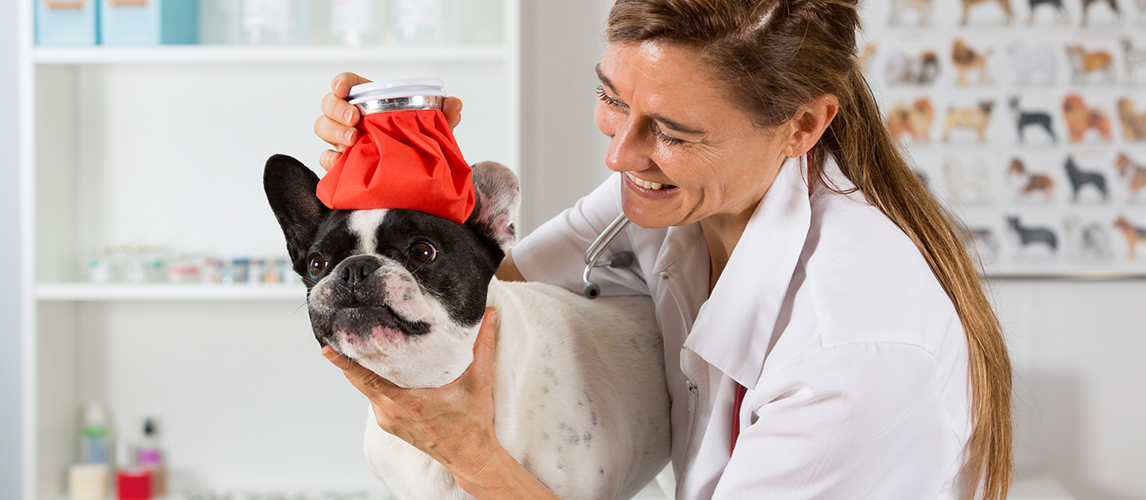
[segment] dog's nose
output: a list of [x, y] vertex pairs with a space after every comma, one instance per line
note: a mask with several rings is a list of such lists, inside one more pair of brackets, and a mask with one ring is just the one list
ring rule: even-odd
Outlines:
[[337, 280], [342, 283], [349, 286], [353, 286], [365, 280], [379, 268], [383, 264], [375, 257], [366, 255], [353, 257], [344, 261], [337, 274]]

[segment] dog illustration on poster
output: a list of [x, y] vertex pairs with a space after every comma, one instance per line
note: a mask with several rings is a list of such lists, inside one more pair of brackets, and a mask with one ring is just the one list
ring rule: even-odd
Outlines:
[[1024, 129], [1030, 126], [1034, 126], [1045, 131], [1050, 140], [1051, 144], [1058, 143], [1052, 127], [1052, 119], [1049, 113], [1042, 111], [1037, 111], [1025, 110], [1020, 107], [1020, 96], [1016, 95], [1010, 98], [1009, 104], [1016, 122], [1018, 137], [1021, 143], [1025, 141]]
[[1065, 236], [1070, 243], [1067, 247], [1068, 253], [1072, 258], [1098, 260], [1106, 260], [1112, 257], [1110, 238], [1107, 231], [1102, 224], [1095, 222], [1082, 222], [1077, 215], [1071, 215], [1064, 218], [1063, 224]]
[[950, 134], [953, 129], [967, 129], [975, 131], [978, 143], [986, 143], [985, 131], [989, 123], [994, 102], [993, 100], [983, 100], [976, 106], [966, 108], [960, 107], [949, 107], [945, 121], [943, 138], [944, 142], [950, 142]]
[[[1123, 49], [1123, 57], [1127, 82], [1131, 84], [1137, 83], [1139, 71], [1146, 68], [1146, 48], [1136, 48], [1130, 37], [1122, 37], [1119, 42]], [[1141, 1], [1146, 2], [1146, 0]]]
[[961, 86], [966, 86], [968, 82], [968, 75], [973, 73], [977, 75], [977, 81], [981, 84], [987, 84], [994, 83], [994, 78], [989, 70], [988, 59], [993, 51], [989, 48], [979, 51], [973, 49], [961, 38], [957, 38], [953, 41], [951, 57], [957, 72], [957, 83]]
[[1046, 5], [1054, 8], [1056, 21], [1060, 21], [1065, 24], [1069, 23], [1069, 19], [1066, 13], [1062, 0], [1029, 0], [1029, 8], [1028, 25], [1034, 24], [1035, 12], [1039, 6]]
[[1121, 14], [1116, 0], [1082, 0], [1082, 11], [1081, 26], [1086, 27], [1088, 24], [1088, 14], [1092, 5], [1098, 3], [1106, 4], [1116, 17], [1117, 21], [1121, 21]]
[[897, 50], [888, 55], [887, 68], [887, 79], [890, 85], [929, 85], [935, 81], [939, 71], [939, 59], [935, 52], [928, 50], [923, 52], [918, 56], [911, 56], [901, 50]]
[[1108, 193], [1106, 179], [1100, 172], [1094, 171], [1084, 171], [1077, 166], [1074, 160], [1073, 156], [1068, 156], [1064, 165], [1068, 179], [1071, 185], [1072, 191], [1072, 202], [1078, 202], [1080, 191], [1087, 186], [1092, 186], [1100, 193], [1103, 202], [1108, 201]]
[[1111, 125], [1109, 117], [1102, 111], [1090, 108], [1079, 95], [1071, 93], [1064, 97], [1063, 104], [1063, 115], [1069, 134], [1070, 141], [1074, 143], [1081, 142], [1088, 131], [1093, 128], [1102, 139], [1108, 142], [1112, 140]]
[[1104, 76], [1105, 83], [1115, 83], [1114, 58], [1110, 52], [1102, 50], [1084, 50], [1081, 45], [1073, 44], [1065, 47], [1066, 54], [1072, 70], [1072, 82], [1077, 84], [1089, 82], [1091, 74], [1099, 73]]
[[1008, 0], [960, 0], [962, 5], [962, 17], [961, 24], [964, 25], [968, 24], [970, 11], [972, 7], [982, 4], [995, 4], [1001, 9], [1004, 15], [1004, 22], [1009, 25], [1013, 19], [1013, 14]]
[[1146, 165], [1134, 161], [1125, 153], [1120, 153], [1114, 162], [1120, 178], [1124, 180], [1126, 184], [1132, 200], [1137, 200], [1138, 193], [1144, 188], [1146, 188]]
[[1030, 172], [1026, 169], [1022, 161], [1018, 158], [1013, 158], [1010, 163], [1008, 170], [1009, 178], [1019, 186], [1017, 190], [1017, 195], [1020, 200], [1027, 200], [1037, 196], [1046, 201], [1052, 201], [1055, 185], [1054, 180], [1048, 175], [1044, 173]]
[[1141, 241], [1146, 241], [1146, 229], [1132, 223], [1123, 216], [1118, 216], [1114, 222], [1114, 226], [1119, 230], [1127, 242], [1128, 248], [1128, 257], [1132, 260], [1136, 259], [1136, 250], [1137, 244]]
[[1133, 101], [1127, 97], [1123, 97], [1117, 101], [1117, 110], [1120, 122], [1122, 127], [1124, 139], [1128, 141], [1146, 141], [1146, 110], [1139, 112], [1135, 111]]
[[905, 9], [916, 13], [919, 26], [925, 26], [929, 24], [929, 18], [932, 7], [932, 0], [892, 0], [891, 5], [891, 12], [890, 25], [894, 26], [899, 24], [899, 14]]
[[1019, 216], [1007, 216], [1006, 218], [1008, 227], [1017, 238], [1019, 244], [1020, 250], [1025, 252], [1028, 247], [1042, 246], [1048, 249], [1053, 253], [1057, 252], [1058, 248], [1058, 239], [1055, 233], [1052, 229], [1046, 227], [1024, 226], [1021, 222]]
[[902, 103], [898, 103], [889, 110], [886, 122], [887, 126], [893, 137], [908, 136], [916, 143], [929, 143], [929, 131], [933, 118], [933, 107], [926, 97], [918, 99], [909, 107]]

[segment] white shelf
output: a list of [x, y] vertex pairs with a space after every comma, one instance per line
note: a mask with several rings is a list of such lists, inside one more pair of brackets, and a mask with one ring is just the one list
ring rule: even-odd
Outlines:
[[234, 285], [208, 284], [101, 284], [78, 282], [71, 283], [42, 283], [36, 286], [36, 298], [40, 301], [73, 301], [88, 302], [111, 301], [296, 301], [301, 302], [305, 300], [307, 290], [301, 285], [240, 284]]
[[304, 64], [327, 63], [446, 62], [495, 62], [507, 60], [510, 53], [508, 46], [501, 44], [456, 44], [429, 46], [366, 46], [352, 47], [329, 45], [236, 46], [220, 45], [114, 46], [90, 46], [60, 47], [38, 46], [33, 49], [33, 61], [39, 65], [167, 64], [272, 64], [295, 63]]

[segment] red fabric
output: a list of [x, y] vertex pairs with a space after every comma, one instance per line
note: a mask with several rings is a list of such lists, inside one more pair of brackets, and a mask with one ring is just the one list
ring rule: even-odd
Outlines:
[[397, 208], [417, 210], [461, 223], [468, 218], [475, 204], [470, 168], [464, 159], [444, 115], [439, 110], [410, 110], [365, 115], [358, 126], [361, 133], [357, 142], [345, 151], [335, 165], [321, 180], [317, 188], [317, 197], [330, 209], [368, 209]]
[[739, 416], [743, 401], [747, 391], [746, 387], [738, 383], [734, 397], [732, 419], [732, 425], [730, 447], [730, 455], [734, 450], [740, 431], [740, 427]]

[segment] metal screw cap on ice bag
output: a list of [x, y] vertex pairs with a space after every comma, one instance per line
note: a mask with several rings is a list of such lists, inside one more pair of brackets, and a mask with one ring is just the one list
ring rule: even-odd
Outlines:
[[435, 78], [417, 78], [367, 83], [353, 86], [349, 94], [350, 103], [358, 107], [363, 115], [393, 111], [434, 109], [441, 110], [446, 96], [442, 80]]

